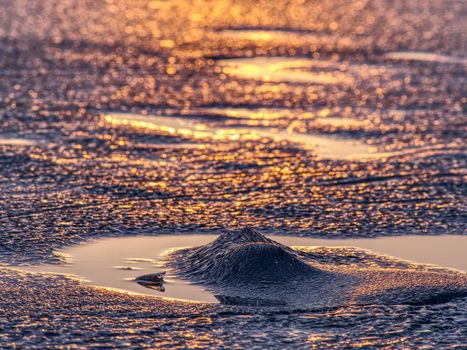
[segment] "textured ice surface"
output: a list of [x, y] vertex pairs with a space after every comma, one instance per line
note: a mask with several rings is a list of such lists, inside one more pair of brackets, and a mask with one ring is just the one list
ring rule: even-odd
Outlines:
[[[83, 284], [163, 297], [205, 302], [218, 302], [211, 292], [201, 285], [193, 284], [183, 278], [177, 278], [176, 273], [165, 266], [167, 255], [177, 249], [207, 245], [219, 237], [215, 235], [197, 234], [177, 235], [168, 235], [101, 238], [90, 242], [61, 249], [54, 254], [62, 259], [61, 264], [45, 264], [29, 266], [13, 266], [12, 268], [30, 272], [63, 274], [80, 280]], [[365, 268], [380, 267], [402, 269], [406, 268], [419, 270], [429, 268], [418, 263], [428, 263], [431, 269], [454, 269], [467, 272], [467, 259], [465, 252], [467, 236], [401, 236], [397, 237], [346, 239], [337, 240], [287, 236], [267, 236], [273, 240], [294, 249], [289, 252], [307, 253], [304, 262], [318, 262], [327, 266]], [[226, 279], [237, 278], [238, 274], [231, 275], [232, 267], [228, 267], [220, 272]], [[167, 272], [163, 280], [140, 278], [144, 275], [156, 275]], [[230, 234], [230, 245], [235, 244], [236, 235]], [[260, 266], [250, 272], [262, 274]], [[255, 252], [255, 247], [249, 246], [250, 251], [247, 255]], [[227, 302], [224, 294], [223, 302], [232, 303], [232, 297]], [[290, 276], [296, 276], [296, 271], [291, 271]], [[243, 260], [248, 262], [250, 257], [246, 256]], [[258, 259], [252, 254], [251, 259]], [[263, 258], [269, 260], [267, 255]]]
[[[79, 346], [95, 346], [124, 347], [133, 346], [186, 347], [190, 346], [209, 347], [261, 346], [274, 348], [307, 346], [333, 348], [352, 347], [363, 342], [371, 347], [381, 347], [433, 345], [444, 347], [464, 344], [464, 338], [466, 298], [456, 299], [449, 302], [418, 305], [385, 304], [357, 305], [320, 310], [303, 308], [284, 309], [284, 305], [261, 304], [269, 307], [256, 307], [191, 303], [167, 300], [80, 285], [77, 281], [65, 277], [0, 269], [0, 326], [2, 330], [0, 337], [3, 347], [22, 346], [32, 348]], [[382, 260], [378, 263], [381, 269], [406, 269], [407, 265]], [[376, 263], [369, 257], [358, 259], [349, 252], [349, 259], [362, 267], [367, 263]], [[310, 256], [316, 260], [323, 259], [329, 252], [315, 252]], [[337, 261], [347, 261], [341, 257]]]
[[[465, 234], [465, 168], [465, 65], [386, 59], [386, 52], [421, 52], [453, 57], [467, 58], [466, 1], [401, 1], [379, 0], [363, 1], [279, 0], [272, 2], [232, 1], [135, 1], [5, 0], [1, 2], [0, 39], [0, 127], [2, 135], [37, 135], [47, 141], [31, 148], [0, 144], [0, 261], [6, 263], [39, 263], [64, 260], [53, 252], [61, 247], [97, 237], [188, 232], [218, 232], [221, 227], [256, 226], [263, 232], [334, 238], [406, 235]], [[438, 305], [345, 307], [334, 311], [270, 313], [166, 302], [83, 286], [62, 277], [32, 275], [0, 270], [0, 347], [46, 348], [67, 347], [185, 347], [352, 348], [444, 348], [465, 345], [465, 298]], [[287, 128], [294, 119], [296, 133], [316, 133], [357, 139], [386, 152], [397, 152], [397, 156], [366, 161], [317, 159], [310, 151], [283, 141], [266, 139], [218, 143], [205, 138], [196, 141], [151, 130], [114, 126], [101, 122], [106, 110], [162, 116], [169, 110], [204, 119], [204, 107], [291, 110], [285, 118], [269, 118], [267, 127]], [[323, 76], [352, 77], [352, 83], [319, 84], [242, 78], [224, 73], [218, 61], [231, 58], [287, 57], [333, 63], [303, 70]], [[293, 111], [315, 112], [328, 109], [329, 116], [365, 121], [364, 126], [328, 125], [294, 115]], [[253, 123], [266, 124], [265, 120], [238, 120], [220, 115], [211, 115], [209, 120], [217, 127], [236, 127]], [[278, 40], [255, 39], [247, 30], [277, 32]], [[234, 40], [222, 35], [222, 30], [237, 30]], [[184, 147], [189, 142], [201, 147]]]
[[265, 305], [292, 305], [315, 308], [359, 304], [433, 304], [467, 296], [467, 275], [463, 273], [444, 271], [422, 271], [414, 269], [405, 269], [373, 267], [357, 268], [344, 262], [338, 265], [323, 261], [304, 252], [295, 251], [272, 240], [249, 227], [238, 232], [226, 232], [213, 242], [204, 246], [176, 251], [169, 256], [168, 266], [174, 267], [180, 276], [207, 286], [219, 296], [220, 301], [228, 304]]

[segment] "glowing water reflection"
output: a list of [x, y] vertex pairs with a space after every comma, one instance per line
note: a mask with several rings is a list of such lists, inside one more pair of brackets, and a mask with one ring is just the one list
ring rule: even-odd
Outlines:
[[37, 144], [37, 142], [33, 140], [21, 138], [13, 137], [4, 137], [0, 136], [0, 147], [1, 145], [18, 146], [33, 146]]
[[359, 120], [351, 118], [331, 117], [325, 118], [318, 118], [314, 120], [314, 124], [318, 125], [335, 127], [336, 128], [348, 129], [357, 128], [361, 128], [370, 126], [372, 124], [367, 120]]
[[326, 159], [344, 159], [342, 160], [378, 158], [382, 156], [377, 151], [376, 147], [368, 145], [358, 140], [354, 139], [323, 135], [297, 132], [290, 125], [287, 129], [269, 128], [259, 128], [246, 127], [236, 128], [209, 126], [207, 122], [197, 121], [184, 117], [160, 116], [153, 116], [125, 113], [110, 113], [105, 116], [105, 121], [117, 126], [127, 126], [157, 131], [165, 134], [193, 139], [216, 140], [232, 141], [237, 140], [252, 140], [271, 139], [277, 142], [287, 141], [300, 147], [307, 150], [312, 150], [316, 153], [318, 157]]
[[214, 33], [219, 36], [224, 40], [233, 40], [240, 41], [242, 40], [253, 41], [259, 44], [272, 42], [278, 44], [293, 44], [324, 45], [331, 44], [336, 45], [339, 47], [350, 47], [357, 44], [349, 37], [344, 37], [331, 34], [327, 34], [322, 32], [316, 33], [308, 31], [281, 30], [275, 29], [229, 29], [216, 32]]
[[[207, 302], [218, 302], [213, 295], [200, 286], [175, 278], [170, 271], [162, 267], [164, 256], [173, 249], [207, 244], [218, 237], [215, 235], [195, 235], [140, 236], [99, 239], [88, 243], [63, 249], [57, 253], [66, 258], [66, 265], [44, 265], [32, 267], [21, 267], [22, 271], [45, 272], [67, 274], [83, 279], [84, 284], [111, 288], [143, 294], [196, 301]], [[467, 271], [467, 256], [466, 252], [467, 236], [454, 236], [410, 236], [369, 239], [341, 239], [337, 240], [282, 236], [269, 236], [274, 240], [289, 246], [302, 246], [356, 247], [407, 260]], [[143, 287], [134, 281], [139, 275], [168, 271], [164, 285], [165, 291], [150, 289]]]
[[230, 107], [209, 107], [200, 109], [201, 112], [208, 114], [217, 115], [237, 119], [271, 120], [284, 119], [311, 119], [315, 118], [317, 114], [320, 115], [319, 112], [317, 113], [299, 110], [276, 108], [252, 108]]
[[201, 287], [176, 278], [169, 273], [165, 279], [164, 292], [146, 288], [135, 281], [138, 276], [158, 272], [167, 271], [161, 267], [165, 252], [176, 247], [194, 246], [206, 240], [206, 236], [193, 235], [191, 236], [170, 236], [152, 237], [138, 236], [134, 237], [106, 238], [67, 248], [59, 252], [61, 256], [66, 257], [66, 265], [44, 265], [32, 267], [21, 267], [22, 270], [37, 272], [47, 272], [71, 275], [82, 280], [82, 284], [104, 287], [149, 295], [158, 295], [163, 297], [206, 302], [216, 302], [215, 297]]
[[255, 57], [251, 58], [221, 59], [216, 62], [222, 67], [224, 73], [233, 76], [244, 79], [251, 79], [268, 82], [310, 83], [313, 84], [352, 84], [353, 80], [352, 77], [338, 70], [330, 72], [319, 71], [315, 72], [310, 70], [315, 67], [332, 66], [334, 62], [321, 61], [303, 58], [281, 57]]
[[402, 52], [391, 52], [385, 55], [386, 59], [397, 60], [417, 61], [430, 62], [444, 63], [461, 64], [467, 64], [467, 60], [466, 58], [443, 55], [434, 53], [424, 52], [406, 52], [400, 51]]

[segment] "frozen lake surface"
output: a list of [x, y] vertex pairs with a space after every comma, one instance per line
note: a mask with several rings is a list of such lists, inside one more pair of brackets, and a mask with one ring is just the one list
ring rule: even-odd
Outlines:
[[[230, 1], [145, 1], [3, 0], [1, 6], [0, 41], [0, 348], [212, 348], [447, 348], [465, 346], [466, 302], [441, 268], [424, 275], [426, 268], [399, 258], [465, 271], [466, 135], [465, 123], [467, 2], [460, 0], [395, 2], [390, 0], [326, 1], [279, 0], [272, 2]], [[307, 277], [314, 274], [300, 262], [322, 265], [321, 278], [334, 269], [352, 283], [340, 285], [340, 278], [322, 279], [319, 290], [306, 283], [272, 291], [291, 305], [309, 295], [308, 301], [286, 311], [248, 307], [248, 288], [235, 290], [244, 300], [225, 293], [221, 304], [202, 288], [231, 293], [231, 285], [188, 284], [187, 262], [196, 261], [198, 278], [206, 268], [208, 280], [236, 265], [229, 263], [235, 252], [225, 251], [221, 269], [213, 271], [199, 262], [212, 257], [208, 254], [181, 255], [179, 270], [167, 274], [164, 293], [138, 285], [133, 278], [160, 270], [160, 254], [173, 247], [200, 245], [227, 230], [237, 231], [247, 225], [288, 245], [311, 247], [284, 252], [278, 247], [238, 247], [243, 262], [268, 260], [276, 253], [299, 268], [287, 271], [285, 278], [302, 270]], [[7, 266], [40, 271], [62, 272], [66, 275], [32, 273]], [[348, 299], [372, 301], [365, 304], [336, 303]], [[369, 249], [377, 254], [354, 248], [332, 248], [336, 244]], [[309, 304], [333, 306], [316, 310]], [[223, 246], [213, 249], [222, 258]], [[231, 284], [238, 274], [229, 274]]]

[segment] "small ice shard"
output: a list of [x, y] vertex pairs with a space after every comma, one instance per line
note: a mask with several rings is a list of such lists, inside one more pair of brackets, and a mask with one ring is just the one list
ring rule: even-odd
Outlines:
[[124, 270], [140, 270], [141, 268], [130, 266], [114, 266], [115, 269]]
[[154, 283], [157, 282], [161, 283], [164, 282], [164, 277], [166, 274], [165, 270], [164, 272], [161, 272], [143, 275], [136, 278], [136, 281], [146, 282], [150, 282]]
[[165, 291], [164, 282], [164, 277], [166, 274], [165, 270], [164, 272], [161, 272], [143, 275], [136, 278], [135, 281], [139, 284], [147, 288], [153, 289], [160, 292], [164, 292]]

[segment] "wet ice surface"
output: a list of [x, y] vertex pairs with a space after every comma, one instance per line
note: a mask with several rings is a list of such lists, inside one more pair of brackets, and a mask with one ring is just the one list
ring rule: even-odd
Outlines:
[[[146, 236], [106, 238], [61, 250], [57, 253], [66, 258], [61, 265], [45, 265], [17, 268], [23, 271], [56, 273], [70, 275], [82, 280], [84, 284], [117, 289], [142, 294], [203, 302], [215, 302], [219, 301], [205, 287], [192, 284], [187, 280], [177, 278], [174, 273], [165, 266], [169, 254], [185, 247], [194, 247], [207, 244], [216, 239], [217, 235], [165, 235], [157, 237]], [[398, 258], [445, 268], [467, 271], [466, 246], [466, 236], [441, 236], [423, 237], [417, 236], [336, 240], [281, 236], [269, 236], [269, 238], [288, 246], [293, 246], [300, 251], [307, 251], [313, 254], [321, 254], [330, 247], [340, 247], [325, 254], [322, 263], [333, 261], [339, 256], [339, 265], [352, 265], [357, 263], [355, 259], [359, 255], [361, 263], [366, 255], [366, 266], [379, 265], [393, 266], [398, 264], [382, 255], [374, 256], [358, 249], [368, 249], [378, 254], [384, 254]], [[164, 291], [150, 290], [143, 285], [136, 283], [139, 276], [169, 270], [164, 280]], [[398, 265], [403, 266], [404, 262], [400, 261]], [[409, 262], [404, 263], [409, 266]]]
[[[293, 144], [297, 144], [304, 149], [312, 150], [318, 157], [326, 159], [363, 159], [383, 157], [386, 155], [377, 152], [377, 148], [366, 144], [358, 140], [326, 135], [299, 133], [293, 131], [293, 123], [286, 129], [258, 127], [254, 128], [245, 126], [235, 128], [219, 127], [208, 127], [205, 122], [179, 117], [161, 116], [149, 116], [125, 113], [106, 113], [105, 120], [114, 125], [129, 126], [141, 129], [157, 130], [172, 135], [196, 139], [225, 140], [258, 140], [264, 138], [280, 141], [287, 141]], [[261, 116], [269, 114], [265, 111]], [[222, 111], [219, 109], [213, 112], [217, 112]], [[208, 109], [208, 113], [212, 111]], [[226, 115], [229, 115], [228, 110]]]
[[[284, 310], [284, 305], [271, 305], [267, 307], [229, 306], [213, 306], [209, 304], [196, 304], [123, 293], [106, 289], [92, 289], [80, 286], [73, 280], [51, 275], [28, 274], [18, 271], [0, 270], [2, 291], [0, 303], [15, 310], [15, 316], [0, 321], [5, 332], [2, 339], [5, 344], [49, 345], [90, 344], [88, 337], [93, 336], [92, 343], [113, 344], [108, 342], [109, 332], [117, 331], [124, 346], [146, 343], [161, 346], [210, 346], [221, 347], [251, 344], [245, 337], [255, 336], [255, 344], [274, 347], [311, 344], [321, 347], [332, 347], [334, 343], [352, 345], [357, 341], [379, 346], [392, 346], [396, 344], [435, 344], [442, 345], [463, 344], [462, 326], [465, 321], [466, 298], [449, 302], [432, 300], [428, 305], [390, 303], [349, 306], [338, 308]], [[311, 249], [302, 247], [298, 251], [308, 255], [315, 261], [325, 262], [325, 258], [330, 258], [330, 262], [359, 267], [369, 271], [377, 267], [383, 272], [397, 270], [401, 273], [400, 280], [416, 268], [423, 268], [417, 273], [424, 273], [424, 267], [386, 257], [340, 248], [334, 251], [315, 247]], [[148, 249], [147, 240], [159, 241], [159, 247], [168, 242], [167, 237], [139, 237], [144, 246], [138, 244], [139, 252], [138, 257], [125, 259], [126, 265], [155, 263], [154, 259], [145, 257], [141, 252]], [[71, 340], [58, 336], [63, 330], [80, 330]], [[125, 241], [125, 251], [129, 248], [128, 240], [134, 241], [135, 237], [106, 239], [101, 241]], [[301, 243], [308, 239], [288, 237], [281, 237], [282, 242]], [[199, 244], [204, 243], [201, 236], [191, 236]], [[244, 336], [232, 339], [232, 333], [240, 333]], [[420, 294], [420, 289], [409, 296], [416, 297]], [[395, 297], [400, 297], [400, 290], [396, 289]], [[386, 243], [397, 238], [382, 239]], [[404, 241], [421, 237], [406, 237]], [[449, 278], [444, 282], [452, 283], [453, 279]], [[141, 333], [135, 335], [135, 329], [139, 329]], [[433, 237], [433, 242], [438, 238], [450, 237]]]
[[297, 42], [301, 44], [314, 45], [328, 45], [331, 43], [340, 47], [351, 47], [356, 45], [355, 41], [348, 37], [339, 37], [338, 35], [327, 33], [318, 33], [310, 31], [288, 30], [281, 30], [251, 29], [225, 29], [212, 33], [219, 36], [224, 40], [249, 41], [264, 43], [265, 42], [280, 44], [284, 45], [293, 42]]
[[207, 292], [201, 287], [191, 284], [186, 280], [177, 279], [173, 274], [168, 274], [164, 279], [165, 292], [149, 289], [142, 285], [137, 283], [137, 278], [142, 275], [166, 271], [163, 265], [164, 257], [168, 250], [195, 245], [212, 240], [212, 236], [197, 235], [181, 236], [172, 235], [160, 237], [132, 237], [106, 238], [61, 250], [58, 254], [67, 257], [62, 265], [46, 265], [26, 267], [16, 267], [20, 270], [34, 272], [45, 272], [71, 275], [76, 278], [84, 280], [83, 284], [117, 289], [141, 294], [204, 302], [213, 302], [217, 301], [211, 293]]
[[450, 63], [455, 64], [467, 64], [467, 58], [449, 56], [445, 55], [438, 54], [426, 52], [390, 52], [385, 55], [386, 58], [396, 60], [419, 61], [426, 62]]
[[[395, 3], [387, 0], [340, 2], [275, 1], [273, 7], [243, 2], [127, 1], [92, 2], [4, 0], [0, 25], [0, 134], [48, 141], [29, 146], [0, 144], [0, 261], [7, 264], [58, 262], [64, 258], [54, 254], [57, 248], [104, 236], [193, 232], [218, 233], [222, 227], [235, 228], [250, 224], [268, 233], [334, 238], [409, 235], [465, 234], [465, 66], [462, 62], [467, 55], [464, 1], [416, 1]], [[282, 347], [445, 347], [465, 344], [465, 299], [434, 306], [397, 306], [377, 305], [320, 312], [262, 313], [168, 301], [82, 286], [65, 278], [0, 270], [1, 345], [33, 348], [100, 345], [112, 347], [139, 346]], [[262, 130], [356, 141], [377, 150], [377, 158], [321, 157], [318, 147], [280, 137], [214, 139], [212, 130], [243, 128], [247, 135]], [[200, 138], [153, 128], [117, 125], [104, 121], [108, 111], [150, 116], [183, 118], [205, 125], [211, 131]], [[264, 60], [272, 78], [264, 80], [257, 60]]]
[[224, 73], [244, 79], [248, 79], [261, 80], [267, 82], [309, 83], [314, 84], [352, 84], [352, 78], [339, 71], [330, 73], [321, 71], [317, 73], [309, 70], [314, 67], [328, 66], [327, 62], [320, 64], [316, 60], [284, 57], [257, 57], [253, 58], [248, 58], [226, 59], [218, 60], [217, 63], [222, 67]]

